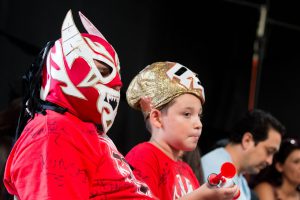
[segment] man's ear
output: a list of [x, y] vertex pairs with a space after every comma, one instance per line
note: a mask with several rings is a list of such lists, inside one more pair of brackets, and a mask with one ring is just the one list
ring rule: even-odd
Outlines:
[[149, 118], [151, 125], [155, 127], [156, 128], [161, 128], [162, 126], [162, 122], [161, 117], [162, 115], [160, 110], [156, 109], [153, 109], [150, 111]]
[[242, 138], [241, 144], [243, 149], [247, 150], [248, 149], [255, 145], [254, 138], [253, 140], [253, 136], [250, 132], [246, 132], [246, 134], [245, 132]]

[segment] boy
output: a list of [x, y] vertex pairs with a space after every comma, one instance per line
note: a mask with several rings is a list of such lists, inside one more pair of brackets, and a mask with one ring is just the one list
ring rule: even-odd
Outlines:
[[149, 142], [141, 143], [136, 146], [126, 155], [126, 159], [133, 168], [135, 176], [147, 183], [154, 195], [161, 199], [212, 199], [216, 200], [221, 199], [232, 199], [237, 191], [237, 185], [230, 188], [214, 188], [210, 187], [206, 184], [200, 187], [198, 182], [190, 167], [186, 163], [181, 161], [180, 156], [183, 151], [191, 151], [195, 149], [202, 130], [202, 124], [200, 118], [202, 111], [202, 105], [205, 101], [204, 90], [195, 74], [187, 68], [178, 63], [168, 62], [157, 62], [148, 66], [137, 75], [132, 81], [129, 86], [126, 94], [129, 105], [134, 108], [142, 111], [147, 127], [151, 134], [151, 138]]

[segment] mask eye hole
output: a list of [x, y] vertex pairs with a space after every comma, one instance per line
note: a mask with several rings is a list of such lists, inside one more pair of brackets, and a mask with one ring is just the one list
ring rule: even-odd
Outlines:
[[103, 77], [105, 77], [109, 76], [112, 72], [112, 67], [111, 67], [105, 63], [101, 61], [95, 60], [94, 58], [94, 62], [99, 71]]

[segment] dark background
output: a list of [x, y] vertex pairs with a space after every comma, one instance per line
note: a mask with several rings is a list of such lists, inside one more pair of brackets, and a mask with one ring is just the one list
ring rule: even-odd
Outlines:
[[[11, 100], [20, 94], [20, 77], [31, 63], [35, 56], [47, 41], [58, 39], [63, 20], [68, 10], [72, 9], [76, 24], [81, 27], [78, 18], [77, 11], [82, 11], [94, 24], [114, 47], [120, 57], [122, 78], [124, 85], [121, 92], [125, 93], [130, 80], [143, 68], [147, 65], [157, 61], [171, 61], [178, 62], [197, 72], [206, 92], [206, 102], [204, 106], [203, 129], [199, 144], [202, 152], [206, 152], [217, 139], [225, 138], [233, 123], [248, 109], [248, 105], [253, 49], [259, 18], [259, 10], [256, 6], [266, 2], [261, 0], [237, 1], [224, 1], [218, 0], [202, 1], [114, 0], [103, 1], [101, 0], [69, 1], [53, 0], [49, 1], [35, 0], [22, 1], [12, 0], [0, 0], [0, 52], [1, 64], [0, 83], [1, 91], [0, 106], [1, 110], [6, 108]], [[263, 55], [256, 107], [267, 110], [284, 123], [287, 128], [288, 135], [298, 135], [300, 130], [298, 119], [300, 95], [299, 91], [300, 85], [298, 76], [300, 60], [300, 27], [300, 13], [297, 9], [296, 1], [287, 0], [283, 1], [269, 1], [269, 16], [266, 28], [265, 47], [260, 51]], [[114, 125], [109, 134], [123, 155], [137, 143], [148, 139], [149, 135], [145, 130], [141, 114], [129, 108], [123, 95]]]

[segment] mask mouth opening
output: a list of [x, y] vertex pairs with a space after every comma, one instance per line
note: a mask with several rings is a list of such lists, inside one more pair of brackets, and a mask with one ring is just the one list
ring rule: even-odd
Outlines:
[[111, 104], [112, 109], [115, 110], [118, 104], [118, 99], [120, 98], [117, 98], [107, 93], [106, 94], [106, 95], [104, 99], [105, 103], [106, 101], [110, 106]]

